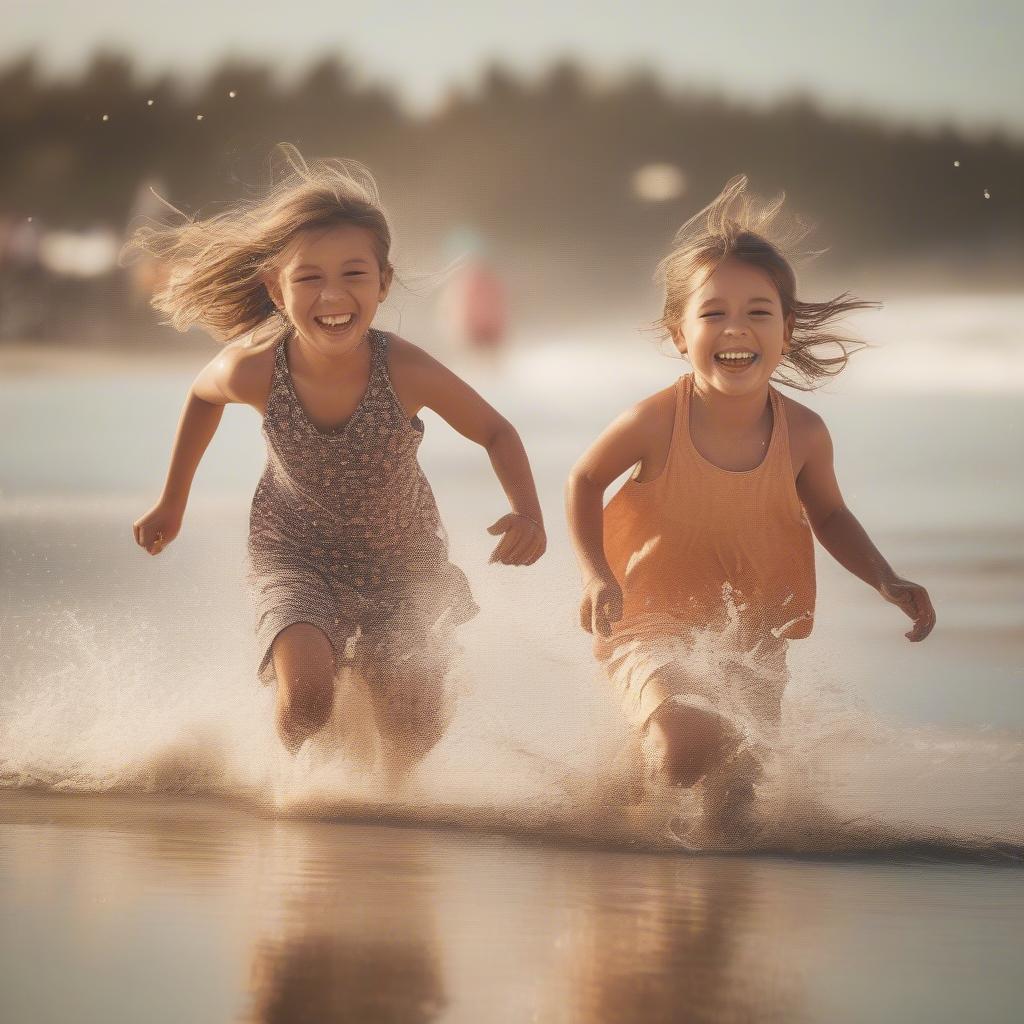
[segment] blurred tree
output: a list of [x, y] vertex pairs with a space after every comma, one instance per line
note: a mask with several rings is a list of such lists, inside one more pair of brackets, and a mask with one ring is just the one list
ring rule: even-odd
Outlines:
[[[414, 119], [393, 94], [340, 55], [323, 57], [289, 85], [278, 80], [267, 63], [226, 59], [195, 88], [185, 90], [172, 76], [143, 81], [123, 54], [98, 53], [76, 81], [45, 79], [29, 54], [0, 67], [0, 221], [30, 213], [52, 228], [124, 227], [142, 182], [160, 180], [177, 206], [203, 211], [258, 188], [269, 180], [274, 143], [294, 141], [307, 156], [338, 155], [361, 160], [374, 170], [396, 224], [401, 253], [421, 268], [442, 265], [442, 242], [456, 223], [472, 224], [483, 236], [513, 295], [526, 295], [539, 316], [573, 297], [594, 307], [649, 286], [650, 273], [678, 225], [736, 173], [746, 172], [759, 192], [787, 191], [792, 209], [823, 225], [811, 244], [832, 247], [830, 266], [850, 268], [939, 261], [952, 274], [996, 268], [1008, 281], [1024, 261], [1024, 145], [996, 134], [978, 140], [948, 127], [927, 131], [893, 127], [864, 116], [826, 116], [808, 95], [797, 94], [771, 107], [748, 106], [694, 90], [669, 93], [652, 73], [640, 68], [613, 81], [593, 82], [581, 65], [564, 58], [530, 83], [497, 62], [484, 70], [475, 88], [454, 88], [435, 113]], [[686, 188], [662, 201], [644, 201], [631, 186], [638, 169], [653, 163], [677, 168]]]

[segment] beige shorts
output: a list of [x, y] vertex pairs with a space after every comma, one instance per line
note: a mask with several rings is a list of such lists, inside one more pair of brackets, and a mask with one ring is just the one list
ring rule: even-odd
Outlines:
[[710, 636], [621, 632], [611, 643], [603, 643], [602, 660], [608, 677], [618, 691], [626, 718], [634, 729], [643, 729], [652, 714], [668, 699], [707, 710], [729, 720], [746, 735], [773, 736], [779, 724], [783, 694], [789, 678], [786, 660], [787, 640], [771, 638], [752, 650], [734, 649]]

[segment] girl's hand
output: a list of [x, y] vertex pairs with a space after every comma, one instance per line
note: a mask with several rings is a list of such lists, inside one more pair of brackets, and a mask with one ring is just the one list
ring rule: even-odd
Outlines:
[[537, 561], [546, 549], [546, 535], [542, 526], [532, 519], [518, 513], [507, 513], [488, 528], [488, 533], [495, 536], [500, 534], [504, 535], [489, 557], [489, 563], [501, 563], [507, 565], [530, 565]]
[[936, 622], [936, 616], [927, 591], [921, 585], [899, 578], [894, 578], [881, 584], [878, 591], [886, 600], [900, 608], [904, 613], [914, 621], [914, 627], [904, 635], [912, 642], [922, 641], [930, 633]]
[[611, 623], [620, 620], [623, 614], [623, 596], [621, 588], [615, 578], [594, 577], [585, 586], [580, 608], [580, 624], [586, 632], [606, 637], [611, 634]]
[[184, 513], [184, 508], [159, 503], [137, 520], [133, 525], [133, 532], [136, 543], [152, 555], [157, 555], [170, 543], [174, 540], [180, 531]]

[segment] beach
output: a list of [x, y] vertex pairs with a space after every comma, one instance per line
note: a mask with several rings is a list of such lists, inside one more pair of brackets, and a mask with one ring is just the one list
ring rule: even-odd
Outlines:
[[594, 781], [622, 734], [617, 711], [575, 622], [579, 583], [563, 524], [561, 488], [571, 463], [612, 416], [689, 369], [628, 324], [523, 338], [497, 363], [437, 352], [518, 426], [535, 467], [550, 538], [548, 555], [530, 570], [487, 565], [490, 526], [506, 509], [484, 455], [428, 412], [421, 458], [450, 535], [452, 559], [466, 570], [482, 613], [462, 630], [457, 713], [449, 733], [424, 764], [412, 795], [389, 801], [343, 763], [289, 775], [272, 729], [272, 694], [255, 681], [255, 648], [244, 584], [247, 511], [264, 456], [255, 412], [231, 407], [198, 474], [182, 535], [157, 559], [133, 545], [130, 524], [156, 501], [187, 384], [208, 356], [191, 349], [172, 358], [21, 356], [0, 366], [0, 585], [0, 1020], [718, 1021], [1013, 1021], [1019, 1014], [1024, 824], [1024, 469], [1017, 440], [1024, 432], [1024, 347], [1017, 331], [1024, 295], [902, 297], [857, 323], [879, 346], [859, 354], [847, 374], [806, 400], [829, 423], [845, 499], [900, 574], [927, 585], [939, 616], [934, 635], [918, 646], [902, 638], [910, 622], [818, 550], [818, 613], [812, 638], [792, 644], [781, 748], [764, 792], [774, 819], [761, 840], [729, 853], [675, 851], [657, 814], [636, 821], [593, 802]]

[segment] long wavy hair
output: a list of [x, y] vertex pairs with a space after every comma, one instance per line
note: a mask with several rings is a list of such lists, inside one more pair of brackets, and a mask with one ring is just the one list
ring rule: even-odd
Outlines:
[[854, 310], [877, 308], [880, 304], [856, 298], [845, 292], [823, 302], [805, 302], [796, 297], [797, 282], [792, 263], [800, 255], [820, 255], [816, 253], [797, 253], [796, 248], [811, 228], [795, 217], [786, 225], [779, 224], [785, 194], [768, 201], [748, 192], [748, 179], [742, 175], [731, 178], [717, 198], [687, 221], [676, 234], [670, 253], [659, 263], [656, 278], [665, 290], [664, 312], [655, 326], [669, 336], [677, 329], [690, 296], [728, 259], [739, 260], [765, 271], [778, 289], [784, 317], [794, 317], [789, 351], [784, 354], [772, 381], [809, 392], [843, 371], [853, 353], [868, 344], [835, 332], [834, 323]]
[[276, 271], [280, 257], [299, 232], [350, 223], [370, 231], [382, 276], [394, 273], [390, 259], [392, 236], [376, 183], [368, 169], [355, 161], [336, 159], [305, 160], [295, 146], [280, 143], [277, 149], [285, 164], [284, 174], [262, 195], [233, 204], [223, 212], [199, 220], [167, 204], [174, 218], [170, 225], [150, 224], [137, 228], [125, 251], [139, 250], [163, 262], [169, 271], [165, 284], [153, 297], [152, 306], [166, 315], [167, 322], [181, 331], [200, 324], [223, 341], [257, 328], [276, 312], [263, 279]]

